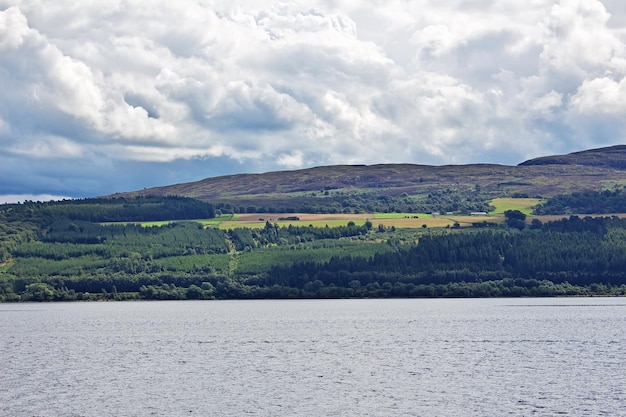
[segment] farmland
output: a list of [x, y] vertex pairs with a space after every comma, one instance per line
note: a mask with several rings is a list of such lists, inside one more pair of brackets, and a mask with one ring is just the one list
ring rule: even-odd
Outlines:
[[[500, 202], [492, 202], [491, 204], [497, 207], [495, 211], [487, 214], [466, 215], [419, 213], [371, 213], [349, 214], [321, 214], [299, 213], [277, 213], [221, 215], [213, 219], [194, 219], [206, 227], [215, 227], [225, 230], [236, 228], [246, 228], [259, 229], [264, 227], [267, 222], [283, 227], [292, 226], [334, 227], [347, 225], [350, 221], [360, 226], [369, 221], [375, 226], [380, 225], [402, 229], [441, 228], [453, 227], [456, 223], [461, 227], [471, 227], [478, 222], [487, 222], [501, 224], [504, 219], [504, 210], [518, 210], [528, 215], [528, 224], [533, 219], [544, 221], [549, 221], [566, 217], [566, 215], [549, 215], [535, 216], [531, 215], [532, 207], [529, 200], [538, 201], [534, 199], [522, 199], [518, 202], [513, 199], [501, 199], [508, 201]], [[173, 221], [164, 221], [160, 222], [139, 222], [144, 227], [161, 226], [171, 223]], [[284, 220], [289, 217], [298, 219]]]
[[[472, 215], [453, 213], [415, 213], [411, 212], [373, 213], [335, 213], [331, 214], [286, 212], [282, 213], [237, 213], [221, 214], [209, 219], [192, 219], [207, 227], [216, 227], [223, 230], [228, 230], [234, 228], [244, 228], [259, 229], [264, 227], [267, 222], [283, 227], [291, 225], [296, 226], [331, 227], [346, 226], [350, 221], [360, 226], [369, 221], [375, 226], [382, 225], [387, 228], [408, 229], [441, 228], [456, 227], [472, 227], [476, 223], [485, 222], [499, 224], [503, 222], [505, 210], [517, 210], [527, 215], [528, 225], [534, 219], [542, 221], [552, 221], [570, 215], [533, 215], [533, 209], [543, 200], [536, 198], [514, 198], [508, 197], [489, 200], [488, 205], [493, 210], [488, 213], [477, 213]], [[149, 221], [138, 223], [145, 227], [162, 226], [174, 221]], [[110, 222], [102, 224], [115, 224]]]
[[[423, 213], [355, 213], [340, 214], [300, 213], [289, 212], [283, 213], [258, 213], [236, 214], [222, 214], [210, 219], [190, 219], [200, 223], [207, 227], [217, 227], [225, 230], [235, 227], [261, 228], [268, 222], [284, 227], [291, 225], [297, 226], [306, 225], [311, 225], [315, 227], [331, 227], [344, 226], [351, 221], [360, 224], [370, 221], [376, 225], [381, 224], [403, 228], [420, 228], [424, 223], [429, 227], [445, 227], [454, 223], [469, 224], [476, 221], [502, 221], [504, 210], [518, 209], [529, 214], [532, 209], [531, 203], [538, 200], [532, 199], [505, 199], [509, 201], [498, 205], [501, 210], [488, 214], [464, 215], [457, 214]], [[174, 221], [162, 221], [134, 222], [146, 227], [164, 226]], [[116, 224], [111, 222], [105, 222], [101, 224]]]

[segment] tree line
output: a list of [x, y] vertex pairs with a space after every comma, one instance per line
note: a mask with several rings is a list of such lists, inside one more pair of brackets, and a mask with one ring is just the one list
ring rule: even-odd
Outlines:
[[27, 201], [23, 203], [0, 205], [0, 219], [7, 221], [27, 221], [45, 225], [57, 219], [80, 220], [90, 222], [139, 222], [177, 220], [205, 219], [214, 218], [216, 214], [214, 205], [198, 200], [186, 197], [172, 196], [159, 197], [154, 196], [131, 198], [96, 198], [40, 202]]
[[395, 212], [420, 213], [443, 212], [468, 213], [480, 211], [488, 212], [492, 209], [489, 205], [490, 197], [478, 187], [463, 190], [452, 188], [426, 190], [417, 195], [410, 195], [406, 193], [396, 194], [385, 194], [364, 192], [360, 193], [351, 193], [335, 190], [322, 190], [298, 197], [265, 199], [259, 198], [253, 200], [227, 203], [223, 202], [216, 203], [215, 207], [218, 213], [226, 214], [245, 213], [300, 213], [327, 214], [350, 213], [391, 213]]

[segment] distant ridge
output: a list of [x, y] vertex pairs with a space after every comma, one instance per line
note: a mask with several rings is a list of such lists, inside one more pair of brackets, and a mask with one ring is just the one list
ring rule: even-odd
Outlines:
[[259, 174], [239, 174], [208, 178], [198, 181], [115, 194], [107, 197], [127, 197], [151, 195], [163, 196], [170, 195], [190, 197], [213, 203], [229, 204], [234, 206], [279, 207], [296, 211], [308, 205], [321, 206], [333, 203], [351, 207], [350, 199], [362, 197], [371, 199], [402, 198], [406, 196], [417, 202], [432, 199], [434, 194], [471, 194], [485, 201], [491, 198], [525, 195], [542, 198], [579, 191], [596, 191], [626, 185], [626, 144], [582, 151], [569, 154], [535, 158], [514, 166], [491, 164], [480, 164], [433, 166], [408, 164], [346, 165], [318, 167], [288, 171], [278, 171]]
[[619, 169], [626, 169], [626, 145], [618, 145], [609, 147], [588, 150], [571, 153], [566, 155], [548, 156], [532, 159], [519, 164], [520, 166], [541, 165], [581, 165], [616, 168]]

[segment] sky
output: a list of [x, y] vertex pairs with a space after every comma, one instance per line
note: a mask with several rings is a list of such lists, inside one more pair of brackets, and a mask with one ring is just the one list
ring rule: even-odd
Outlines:
[[622, 0], [297, 0], [293, 1], [149, 0], [0, 0], [0, 202], [92, 197], [239, 173], [252, 173], [340, 164], [412, 163], [434, 165], [480, 163], [517, 164], [531, 158], [626, 143], [626, 3]]

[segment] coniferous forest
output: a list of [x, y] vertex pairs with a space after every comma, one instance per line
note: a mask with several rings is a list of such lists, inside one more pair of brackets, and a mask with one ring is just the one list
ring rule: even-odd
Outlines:
[[93, 199], [42, 203], [30, 202], [0, 206], [0, 301], [124, 300], [134, 299], [326, 298], [371, 297], [496, 297], [601, 295], [626, 295], [626, 220], [615, 216], [570, 216], [554, 221], [525, 221], [525, 214], [510, 209], [503, 224], [488, 225], [478, 222], [472, 227], [397, 230], [367, 221], [363, 225], [351, 221], [342, 226], [280, 225], [268, 221], [261, 227], [220, 228], [205, 221], [216, 217], [212, 204], [181, 197], [143, 197], [131, 199]]

